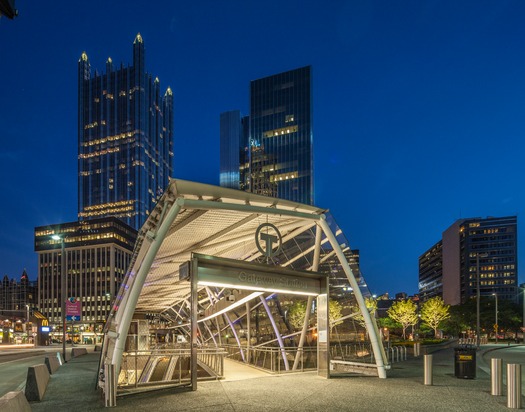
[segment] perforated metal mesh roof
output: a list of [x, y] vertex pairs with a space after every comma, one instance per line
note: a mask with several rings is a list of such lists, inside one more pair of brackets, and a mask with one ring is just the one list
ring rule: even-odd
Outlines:
[[[188, 299], [189, 291], [186, 282], [179, 282], [179, 265], [191, 259], [191, 252], [248, 261], [261, 261], [262, 257], [255, 242], [255, 232], [261, 223], [271, 223], [277, 227], [283, 237], [283, 247], [279, 255], [267, 263], [299, 269], [309, 270], [312, 262], [315, 225], [320, 216], [327, 213], [325, 209], [293, 202], [205, 184], [173, 179], [158, 204], [139, 233], [131, 268], [125, 280], [116, 302], [117, 308], [134, 279], [134, 275], [139, 269], [155, 235], [166, 218], [170, 209], [180, 203], [182, 207], [167, 231], [149, 271], [136, 306], [136, 311], [147, 312], [162, 312]], [[336, 226], [334, 233], [341, 238], [340, 244], [348, 249], [347, 241]], [[355, 264], [354, 271], [356, 278], [361, 279]], [[344, 275], [340, 278], [344, 284], [348, 284]], [[198, 205], [187, 203], [196, 200]]]

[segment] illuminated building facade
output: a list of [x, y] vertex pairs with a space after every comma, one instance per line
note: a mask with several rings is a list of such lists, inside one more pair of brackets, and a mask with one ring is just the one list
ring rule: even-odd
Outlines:
[[443, 297], [443, 287], [442, 276], [443, 272], [442, 267], [442, 242], [441, 240], [434, 245], [419, 257], [419, 294], [422, 301], [425, 301], [436, 296]]
[[481, 296], [491, 296], [496, 293], [499, 299], [516, 300], [518, 292], [517, 221], [516, 215], [508, 217], [497, 217], [460, 219], [443, 232], [442, 240], [432, 247], [419, 258], [419, 290], [422, 301], [439, 294], [439, 289], [445, 303], [453, 305], [463, 303], [477, 295], [478, 275], [479, 271], [479, 290]]
[[23, 343], [33, 343], [30, 312], [32, 313], [37, 304], [37, 286], [35, 281], [30, 281], [26, 271], [24, 270], [19, 280], [10, 279], [6, 274], [0, 283], [0, 343], [6, 344]]
[[[111, 302], [119, 288], [129, 265], [137, 233], [134, 229], [115, 217], [106, 218], [44, 226], [35, 228], [35, 250], [38, 255], [38, 291], [39, 309], [48, 318], [50, 323], [58, 327], [61, 323], [61, 303], [64, 298], [76, 297], [81, 301], [82, 318], [79, 324], [86, 324], [85, 336], [89, 336], [89, 331], [94, 332], [102, 327], [111, 309]], [[62, 296], [62, 267], [62, 240], [53, 240], [52, 235], [57, 235], [64, 240], [66, 277], [65, 296]]]
[[246, 190], [246, 174], [249, 170], [248, 156], [249, 150], [249, 116], [241, 117], [240, 111], [235, 110], [226, 112], [220, 114], [220, 186], [225, 187], [242, 190]]
[[[235, 181], [239, 170], [239, 180], [246, 190], [254, 193], [281, 198], [306, 204], [314, 204], [313, 157], [313, 110], [311, 65], [252, 81], [250, 85], [250, 110], [248, 130], [240, 126], [240, 122], [221, 115], [221, 185], [229, 187], [227, 177], [223, 181], [223, 176], [232, 176]], [[239, 150], [239, 141], [243, 142], [245, 150]], [[237, 139], [237, 130], [241, 130], [241, 138]], [[237, 161], [232, 159], [238, 153]]]
[[79, 184], [78, 201], [78, 218], [84, 220], [112, 216], [117, 217], [136, 229], [140, 228], [168, 183], [172, 173], [173, 143], [173, 96], [170, 87], [162, 96], [159, 80], [145, 71], [145, 49], [143, 40], [139, 33], [133, 44], [133, 65], [114, 67], [112, 60], [108, 57], [105, 74], [92, 73], [88, 56], [84, 51], [78, 63], [78, 180]]
[[27, 304], [31, 309], [37, 304], [37, 286], [35, 281], [30, 281], [26, 272], [24, 269], [19, 282], [14, 279], [9, 279], [6, 274], [0, 284], [0, 314], [11, 314], [15, 312], [19, 312], [19, 317], [26, 318]]

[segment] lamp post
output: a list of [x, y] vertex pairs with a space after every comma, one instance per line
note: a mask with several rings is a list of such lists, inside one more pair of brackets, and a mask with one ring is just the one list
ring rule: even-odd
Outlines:
[[497, 345], [498, 342], [498, 331], [499, 327], [498, 322], [498, 298], [497, 293], [493, 293], [493, 294], [495, 297], [495, 323], [494, 327], [496, 336], [495, 339]]
[[27, 339], [27, 343], [30, 343], [30, 338], [29, 322], [30, 324], [29, 317], [29, 312], [30, 306], [27, 304], [25, 305], [26, 309], [26, 320], [25, 322]]
[[479, 257], [486, 257], [489, 255], [486, 253], [476, 253], [476, 276], [477, 280], [476, 293], [476, 346], [478, 350], [480, 346], [480, 280]]
[[522, 329], [523, 335], [522, 333], [523, 338], [523, 342], [525, 345], [525, 283], [524, 283], [520, 285], [520, 287], [522, 290], [522, 299], [523, 315], [522, 319], [523, 325]]
[[61, 313], [63, 330], [62, 333], [62, 340], [63, 358], [64, 362], [68, 362], [66, 360], [66, 309], [66, 273], [65, 266], [66, 262], [65, 255], [65, 247], [64, 236], [54, 235], [53, 234], [52, 239], [61, 241]]

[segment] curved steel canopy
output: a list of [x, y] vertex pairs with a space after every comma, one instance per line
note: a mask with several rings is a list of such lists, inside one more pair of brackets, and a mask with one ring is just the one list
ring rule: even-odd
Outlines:
[[[173, 179], [139, 233], [131, 265], [116, 299], [107, 323], [102, 362], [115, 365], [118, 372], [127, 334], [133, 314], [137, 312], [158, 313], [168, 316], [177, 306], [188, 305], [189, 293], [186, 282], [179, 280], [179, 266], [190, 259], [192, 252], [243, 261], [262, 261], [266, 263], [295, 269], [310, 270], [314, 267], [315, 246], [313, 240], [316, 230], [322, 233], [322, 244], [328, 251], [325, 256], [337, 257], [344, 271], [343, 277], [330, 278], [330, 288], [345, 287], [351, 290], [364, 318], [374, 353], [379, 377], [386, 378], [384, 350], [378, 336], [377, 328], [365, 306], [362, 290], [367, 290], [363, 278], [352, 269], [343, 251], [350, 246], [326, 209], [216, 186]], [[279, 229], [284, 247], [275, 257], [264, 257], [255, 241], [256, 229], [263, 223], [272, 225]], [[199, 303], [204, 309], [214, 303], [211, 299]]]

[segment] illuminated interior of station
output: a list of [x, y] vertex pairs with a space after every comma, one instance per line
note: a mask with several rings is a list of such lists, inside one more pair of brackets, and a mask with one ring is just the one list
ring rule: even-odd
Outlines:
[[179, 180], [172, 181], [139, 233], [131, 264], [107, 322], [102, 352], [99, 384], [107, 394], [169, 386], [189, 386], [195, 390], [199, 380], [223, 378], [232, 362], [272, 374], [317, 370], [319, 375], [328, 378], [338, 370], [338, 366], [371, 371], [380, 378], [385, 378], [388, 366], [375, 319], [367, 309], [365, 300], [370, 294], [347, 240], [328, 211], [316, 207], [215, 186]]

